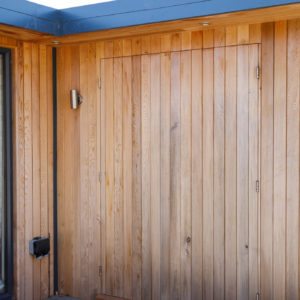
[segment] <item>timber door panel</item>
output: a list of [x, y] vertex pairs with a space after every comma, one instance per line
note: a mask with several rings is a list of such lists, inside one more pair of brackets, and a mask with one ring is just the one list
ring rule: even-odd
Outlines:
[[101, 205], [104, 218], [101, 229], [102, 269], [102, 293], [129, 299], [171, 299], [254, 299], [259, 289], [259, 199], [255, 184], [259, 177], [259, 82], [256, 72], [259, 61], [259, 44], [245, 45], [101, 59], [101, 138], [101, 165], [105, 180], [101, 181]]

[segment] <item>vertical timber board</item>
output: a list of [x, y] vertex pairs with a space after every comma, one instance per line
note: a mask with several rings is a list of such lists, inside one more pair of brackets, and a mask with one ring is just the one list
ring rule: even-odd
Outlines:
[[273, 123], [274, 104], [273, 99], [273, 60], [273, 44], [274, 24], [272, 23], [262, 24], [262, 92], [261, 121], [261, 204], [261, 251], [260, 255], [261, 259], [261, 297], [268, 299], [273, 297], [272, 288], [273, 260], [272, 238], [273, 218], [273, 177], [274, 173], [273, 166], [273, 156], [274, 152], [273, 147], [273, 138], [274, 134]]
[[274, 299], [286, 299], [286, 294], [285, 281], [286, 273], [285, 269], [286, 263], [285, 261], [286, 257], [285, 248], [286, 250], [286, 230], [285, 226], [286, 222], [286, 144], [287, 146], [286, 137], [286, 69], [287, 33], [287, 22], [285, 21], [275, 22], [274, 37], [274, 205], [273, 242], [273, 253], [274, 257], [273, 262], [273, 293]]
[[105, 215], [106, 222], [105, 245], [106, 243], [105, 252], [106, 257], [105, 280], [105, 293], [109, 294], [113, 294], [114, 282], [114, 278], [113, 274], [114, 266], [114, 196], [114, 152], [111, 150], [114, 149], [114, 90], [113, 73], [114, 63], [113, 59], [105, 59], [105, 80], [106, 84], [104, 88], [105, 90], [106, 125], [105, 123], [106, 131], [106, 139], [105, 143], [106, 147], [105, 154], [106, 152], [106, 164], [105, 162], [106, 169], [105, 173], [106, 175], [106, 208]]
[[[101, 80], [101, 43], [96, 43], [96, 54], [95, 58], [96, 76], [95, 80], [96, 98], [96, 143], [96, 179], [95, 177], [97, 187], [96, 194], [96, 206], [97, 214], [96, 218], [97, 224], [96, 228], [94, 228], [94, 232], [96, 241], [96, 254], [97, 264], [95, 267], [97, 272], [95, 282], [95, 290], [98, 296], [102, 291], [102, 279], [103, 275], [102, 252], [102, 218], [101, 203], [102, 205], [101, 184], [102, 179], [101, 176], [101, 145], [102, 147], [101, 140], [101, 90], [99, 86], [99, 80]], [[99, 271], [99, 266], [102, 266], [102, 276], [100, 276]]]
[[[80, 257], [80, 271], [81, 275], [80, 288], [80, 296], [85, 300], [89, 300], [89, 226], [89, 159], [88, 138], [89, 136], [86, 130], [89, 128], [88, 124], [89, 120], [88, 111], [88, 101], [84, 101], [80, 106], [80, 162], [81, 166], [80, 173], [81, 184], [80, 205], [80, 238], [81, 242]], [[88, 52], [89, 44], [80, 45], [80, 91], [82, 96], [86, 99], [88, 99], [88, 75], [89, 71], [88, 66]]]
[[122, 58], [118, 57], [113, 59], [114, 101], [114, 149], [109, 151], [114, 151], [114, 161], [115, 165], [114, 172], [114, 216], [115, 214], [114, 223], [114, 251], [112, 255], [114, 255], [114, 269], [112, 270], [114, 279], [113, 280], [113, 295], [120, 297], [123, 297], [123, 279], [124, 251], [124, 245], [125, 241], [124, 236], [125, 231], [124, 228], [124, 220], [123, 220], [125, 205], [124, 207], [123, 186], [124, 186], [123, 181], [123, 166], [123, 114], [123, 83], [122, 79], [123, 67], [123, 63]]
[[132, 161], [132, 185], [133, 189], [132, 202], [133, 215], [132, 226], [133, 230], [132, 235], [132, 287], [132, 300], [142, 300], [141, 293], [142, 285], [141, 287], [142, 265], [142, 192], [141, 169], [142, 150], [141, 147], [141, 56], [133, 56], [132, 61]]
[[170, 206], [170, 298], [176, 300], [180, 300], [180, 176], [179, 178], [180, 170], [180, 130], [181, 126], [180, 103], [180, 53], [174, 51], [171, 55], [171, 113], [170, 120], [171, 124], [170, 135]]
[[248, 258], [249, 250], [249, 239], [248, 235], [249, 231], [248, 219], [249, 211], [249, 198], [248, 183], [249, 155], [248, 151], [249, 147], [248, 135], [249, 133], [248, 122], [249, 118], [248, 93], [248, 46], [238, 46], [237, 61], [237, 76], [238, 80], [237, 85], [237, 299], [248, 299], [249, 281], [249, 262]]
[[[225, 31], [226, 33], [226, 42], [225, 40], [226, 46], [236, 45], [237, 43], [237, 27], [235, 26], [227, 26]], [[226, 48], [229, 49], [231, 48]]]
[[236, 104], [237, 98], [237, 46], [226, 47], [225, 52], [225, 62], [226, 66], [225, 83], [225, 161], [225, 299], [235, 299], [236, 297], [237, 285], [236, 287], [237, 275], [236, 271], [237, 255], [236, 247], [237, 243], [236, 237], [237, 229], [237, 224], [236, 220], [237, 216], [236, 208], [237, 203], [236, 192], [237, 179], [236, 168], [236, 152], [237, 138], [236, 134], [237, 118]]
[[226, 35], [225, 34], [225, 28], [223, 27], [219, 27], [221, 28], [216, 28], [214, 31], [214, 47], [221, 47], [225, 46]]
[[241, 25], [238, 25], [237, 28], [237, 41], [238, 45], [247, 44], [249, 43], [249, 24], [245, 24]]
[[[202, 157], [203, 146], [202, 139], [203, 132], [202, 129], [202, 121], [203, 117], [202, 108], [202, 67], [203, 61], [202, 54], [202, 50], [192, 50], [192, 101], [191, 105], [192, 113], [192, 171], [192, 197], [191, 212], [192, 226], [191, 230], [192, 244], [192, 268], [191, 273], [192, 287], [191, 296], [192, 300], [202, 299], [202, 283], [203, 279], [202, 274], [202, 255], [203, 257], [202, 250], [203, 238], [202, 234], [203, 208], [203, 200], [202, 185], [203, 181], [202, 164], [203, 166]], [[197, 277], [197, 281], [193, 279]]]
[[31, 55], [32, 47], [31, 43], [24, 43], [24, 126], [25, 158], [24, 156], [25, 172], [24, 174], [25, 178], [25, 221], [26, 219], [25, 228], [25, 238], [24, 242], [25, 258], [24, 262], [25, 266], [25, 271], [26, 273], [24, 286], [25, 292], [24, 299], [33, 299], [33, 274], [33, 258], [27, 254], [25, 249], [28, 249], [28, 244], [32, 237], [33, 221], [32, 223], [33, 218], [32, 211], [33, 213], [32, 190], [32, 93], [31, 89], [32, 85], [32, 80], [31, 76], [32, 68], [32, 57]]
[[[40, 185], [41, 193], [40, 191], [41, 210], [40, 214], [41, 226], [41, 236], [47, 237], [49, 233], [48, 222], [49, 218], [48, 191], [48, 134], [48, 123], [47, 90], [47, 49], [44, 45], [39, 47], [40, 62], [39, 66], [40, 90], [39, 98], [40, 102], [40, 134], [39, 138], [40, 148], [40, 159], [41, 163], [40, 168], [40, 172], [41, 180]], [[48, 257], [41, 261], [40, 294], [42, 298], [46, 298], [49, 294], [49, 275], [48, 271], [49, 261]]]
[[181, 285], [181, 299], [191, 299], [191, 282], [192, 280], [191, 275], [192, 249], [191, 245], [192, 241], [191, 226], [191, 178], [192, 180], [191, 171], [191, 120], [192, 122], [191, 106], [192, 102], [191, 98], [191, 51], [181, 51], [181, 108], [180, 106], [181, 114], [181, 125], [180, 138], [181, 142], [180, 146], [181, 156], [181, 168], [180, 172], [181, 192], [181, 200], [180, 209], [181, 213], [180, 220], [181, 226], [180, 230], [181, 242], [181, 279], [180, 277]]
[[[72, 289], [73, 295], [79, 297], [80, 295], [80, 280], [81, 256], [80, 223], [80, 201], [81, 197], [80, 174], [80, 164], [77, 163], [80, 159], [80, 110], [72, 110], [73, 120], [73, 124], [74, 128], [72, 134], [73, 132], [73, 163], [73, 186], [72, 184], [73, 192], [73, 211], [74, 237], [73, 244], [74, 242], [73, 259], [72, 263], [73, 265], [73, 274]], [[73, 89], [80, 90], [80, 47], [76, 45], [71, 47], [71, 88]]]
[[300, 278], [300, 266], [299, 262], [300, 258], [299, 229], [299, 147], [299, 108], [299, 84], [300, 76], [299, 72], [300, 58], [299, 40], [300, 34], [300, 21], [289, 21], [288, 24], [287, 75], [287, 133], [287, 162], [286, 160], [287, 168], [286, 172], [287, 177], [286, 190], [287, 194], [286, 213], [286, 297], [288, 300], [295, 299], [299, 299], [300, 295], [300, 288], [299, 284]]
[[160, 234], [161, 228], [160, 224], [161, 220], [160, 203], [160, 126], [160, 54], [152, 54], [151, 57], [150, 82], [151, 86], [150, 91], [150, 116], [151, 120], [150, 122], [151, 126], [150, 133], [151, 164], [150, 169], [150, 186], [151, 204], [150, 208], [151, 216], [151, 252], [152, 274], [151, 280], [152, 282], [152, 299], [160, 300], [160, 267], [161, 261]]
[[99, 229], [97, 220], [98, 216], [97, 185], [97, 168], [96, 159], [97, 161], [96, 152], [96, 143], [97, 111], [97, 85], [98, 81], [96, 75], [96, 47], [95, 43], [90, 43], [88, 50], [88, 102], [88, 117], [89, 121], [88, 132], [88, 146], [89, 150], [88, 157], [89, 179], [89, 256], [89, 284], [88, 288], [89, 294], [89, 299], [95, 298], [97, 293], [97, 277], [99, 276], [99, 272], [98, 268], [99, 264], [94, 264], [97, 263], [97, 251], [99, 251], [98, 246]]
[[[40, 213], [41, 209], [40, 192], [40, 162], [40, 117], [39, 84], [39, 49], [38, 45], [34, 43], [32, 46], [32, 75], [31, 73], [32, 80], [31, 84], [32, 96], [32, 149], [32, 186], [33, 216], [32, 214], [33, 222], [33, 237], [39, 236], [41, 235], [40, 228], [41, 222]], [[37, 260], [33, 260], [34, 275], [33, 280], [33, 299], [40, 299], [40, 291], [41, 261]]]
[[213, 248], [214, 250], [213, 231], [214, 214], [213, 207], [214, 197], [213, 193], [214, 179], [213, 169], [214, 157], [214, 147], [213, 143], [214, 139], [214, 134], [213, 127], [214, 122], [213, 115], [214, 109], [213, 105], [214, 93], [213, 87], [214, 65], [214, 49], [203, 49], [203, 73], [207, 75], [203, 79], [203, 171], [206, 175], [203, 178], [203, 211], [206, 211], [203, 215], [203, 257], [206, 259], [203, 259], [203, 299], [213, 299], [213, 284], [214, 280], [213, 267]]
[[256, 190], [256, 182], [259, 178], [259, 110], [259, 81], [256, 77], [256, 67], [260, 65], [259, 58], [259, 49], [258, 45], [249, 45], [249, 73], [248, 77], [249, 87], [248, 91], [249, 99], [249, 167], [249, 299], [254, 299], [259, 289], [259, 268], [259, 245], [258, 241], [259, 221], [258, 217], [259, 215], [259, 194]]
[[171, 80], [171, 53], [162, 53], [161, 56], [161, 115], [160, 113], [161, 121], [161, 300], [168, 300], [170, 297], [170, 284], [169, 280], [170, 268], [170, 255], [169, 257], [170, 249], [170, 102], [171, 92], [170, 88]]
[[105, 102], [106, 98], [105, 94], [106, 76], [106, 63], [104, 59], [101, 59], [101, 82], [103, 86], [101, 90], [100, 121], [100, 168], [101, 166], [100, 173], [100, 190], [101, 212], [100, 218], [101, 224], [100, 222], [101, 230], [100, 228], [101, 242], [101, 263], [102, 267], [101, 286], [101, 292], [105, 294], [106, 288], [106, 104]]
[[224, 46], [219, 48], [215, 48], [214, 53], [214, 118], [214, 138], [213, 142], [214, 156], [213, 170], [214, 178], [213, 184], [214, 194], [214, 235], [213, 233], [214, 241], [214, 250], [213, 254], [214, 258], [214, 298], [219, 299], [224, 298], [224, 265], [225, 228], [224, 229], [225, 219], [224, 186], [224, 108], [224, 100], [225, 70], [225, 50]]
[[96, 244], [96, 259], [97, 263], [95, 267], [96, 272], [95, 285], [95, 291], [98, 296], [102, 291], [102, 281], [103, 271], [100, 277], [99, 270], [99, 266], [102, 266], [102, 271], [103, 269], [102, 260], [101, 235], [102, 231], [101, 204], [102, 199], [101, 196], [101, 90], [99, 86], [99, 79], [101, 82], [101, 43], [96, 43], [95, 48], [95, 76], [96, 74], [94, 85], [95, 83], [94, 89], [96, 90], [95, 94], [96, 108], [96, 138], [95, 136], [96, 142], [96, 172], [95, 176], [96, 184], [96, 209], [97, 213], [96, 218], [97, 225], [94, 229], [94, 236]]
[[[63, 154], [64, 156], [63, 147], [63, 143], [57, 143], [57, 236], [57, 240], [60, 241], [57, 247], [57, 251], [60, 252], [60, 246], [64, 246], [62, 240], [64, 236], [63, 227], [60, 221], [62, 211], [60, 208], [61, 203], [63, 203], [63, 186], [64, 180], [63, 176], [64, 172], [63, 163]], [[59, 48], [57, 51], [57, 113], [57, 140], [63, 141], [64, 133], [64, 125], [63, 121], [64, 117], [64, 113], [61, 99], [63, 98], [64, 84], [63, 57], [64, 58], [63, 48]], [[62, 289], [61, 288], [61, 283], [63, 275], [60, 268], [60, 264], [59, 257], [57, 257], [58, 270], [58, 290]]]
[[48, 46], [46, 49], [47, 71], [46, 77], [47, 83], [47, 126], [48, 144], [47, 155], [48, 169], [47, 167], [48, 175], [48, 186], [47, 190], [48, 196], [48, 227], [50, 238], [50, 254], [48, 259], [50, 260], [48, 273], [49, 279], [49, 287], [48, 296], [54, 289], [54, 269], [53, 240], [54, 236], [53, 231], [54, 231], [53, 226], [54, 221], [53, 214], [53, 84], [52, 51], [52, 47]]
[[151, 113], [150, 90], [150, 66], [151, 60], [150, 55], [142, 55], [141, 60], [141, 114], [142, 156], [142, 300], [148, 300], [152, 299], [151, 292], [152, 289], [151, 284], [152, 271], [151, 264], [151, 232], [150, 228], [151, 220], [151, 200], [150, 193], [151, 189], [150, 182], [151, 175], [150, 168], [151, 164], [150, 160], [151, 158], [150, 153], [151, 139], [150, 135], [151, 131]]
[[[123, 57], [123, 129], [123, 176], [124, 198], [123, 197], [124, 205], [124, 212], [123, 210], [124, 218], [124, 232], [123, 230], [124, 238], [124, 272], [123, 276], [124, 280], [124, 297], [128, 299], [132, 299], [132, 56]], [[130, 47], [127, 51], [131, 50], [131, 42]]]
[[64, 234], [60, 236], [61, 245], [59, 247], [58, 261], [60, 264], [62, 278], [61, 287], [61, 293], [72, 294], [73, 274], [72, 270], [73, 266], [73, 240], [74, 236], [73, 225], [73, 181], [67, 179], [72, 178], [73, 174], [73, 113], [70, 107], [69, 95], [71, 87], [71, 50], [69, 46], [64, 49], [63, 70], [63, 91], [61, 101], [62, 108], [64, 112], [64, 118], [63, 122], [64, 130], [64, 144], [63, 149], [64, 153], [63, 166], [64, 170], [63, 175], [63, 182], [64, 182], [62, 194], [64, 199], [59, 203], [58, 208], [62, 211], [59, 215], [60, 224], [62, 224], [62, 229]]
[[16, 297], [21, 300], [25, 300], [25, 269], [24, 258], [25, 250], [24, 252], [25, 242], [25, 175], [25, 134], [24, 111], [24, 56], [23, 43], [18, 42], [18, 48], [15, 53], [15, 62], [17, 70], [15, 74], [16, 78], [16, 83], [14, 114], [15, 138], [18, 143], [15, 151], [14, 162], [15, 181], [14, 182], [14, 202], [15, 246], [14, 245], [15, 253], [15, 262], [14, 260], [15, 267], [14, 271], [15, 281], [15, 287], [14, 289]]

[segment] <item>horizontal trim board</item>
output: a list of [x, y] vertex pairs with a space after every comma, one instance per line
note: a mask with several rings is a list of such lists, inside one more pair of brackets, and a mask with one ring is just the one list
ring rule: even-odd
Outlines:
[[[196, 32], [200, 31], [206, 33], [215, 30], [219, 31], [218, 36], [221, 33], [222, 27], [228, 28], [229, 32], [233, 30], [233, 27], [242, 34], [248, 25], [252, 28], [251, 32], [256, 33], [260, 28], [259, 24], [267, 22], [272, 22], [282, 20], [282, 18], [289, 20], [299, 18], [300, 12], [300, 4], [282, 6], [232, 13], [204, 17], [185, 19], [181, 20], [143, 25], [121, 28], [111, 29], [93, 32], [69, 35], [55, 38], [55, 40], [60, 42], [61, 46], [65, 44], [72, 44], [95, 41], [110, 41], [118, 39], [134, 39], [136, 40], [144, 36], [145, 38], [154, 37], [158, 35], [179, 34], [184, 34], [187, 32]], [[201, 25], [201, 22], [207, 22], [211, 23], [211, 26], [205, 27]], [[49, 39], [45, 39], [43, 43], [51, 44], [54, 38]]]

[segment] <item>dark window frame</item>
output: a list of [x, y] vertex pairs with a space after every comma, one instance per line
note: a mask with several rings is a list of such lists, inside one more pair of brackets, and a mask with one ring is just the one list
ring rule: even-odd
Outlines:
[[4, 294], [0, 294], [0, 300], [8, 300], [12, 299], [13, 293], [13, 225], [13, 164], [12, 157], [13, 159], [12, 134], [12, 104], [11, 65], [11, 49], [3, 48], [0, 47], [0, 52], [4, 57], [4, 85], [5, 89], [4, 93], [5, 97], [5, 140], [6, 144], [5, 146], [6, 154], [5, 152], [6, 160], [6, 171], [5, 169], [6, 177], [6, 222], [7, 233], [6, 240], [6, 255], [7, 259], [6, 270], [6, 289]]

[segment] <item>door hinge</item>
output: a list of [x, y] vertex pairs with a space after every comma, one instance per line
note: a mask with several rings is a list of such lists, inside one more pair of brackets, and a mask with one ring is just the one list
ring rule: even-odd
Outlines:
[[99, 277], [103, 276], [102, 275], [102, 266], [99, 266]]
[[258, 65], [256, 68], [256, 78], [259, 79], [260, 77], [260, 68]]
[[260, 183], [258, 179], [256, 182], [256, 192], [258, 193], [260, 189]]
[[102, 177], [101, 172], [99, 172], [98, 177], [99, 182], [101, 183], [101, 181]]
[[99, 89], [101, 89], [101, 78], [99, 78]]
[[260, 296], [260, 295], [257, 291], [256, 296], [256, 300], [259, 300]]

